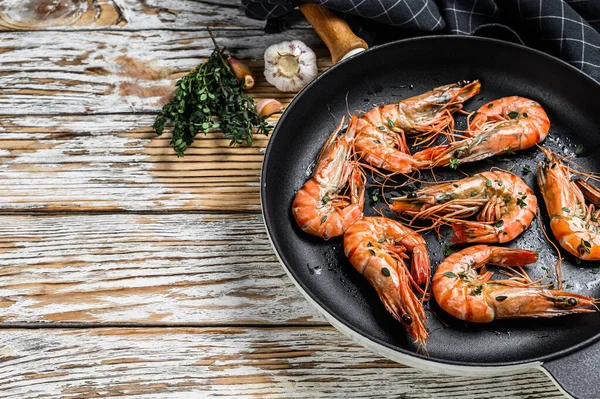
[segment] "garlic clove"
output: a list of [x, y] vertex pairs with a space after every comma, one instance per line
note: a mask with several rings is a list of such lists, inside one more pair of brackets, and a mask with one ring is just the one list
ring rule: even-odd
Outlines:
[[255, 82], [250, 70], [248, 66], [244, 63], [232, 57], [229, 57], [228, 61], [227, 61], [232, 71], [238, 80], [243, 81], [243, 89], [249, 89], [253, 87]]
[[267, 117], [273, 114], [281, 111], [282, 105], [280, 102], [274, 99], [263, 99], [256, 104], [256, 108], [257, 112], [260, 116], [265, 116]]
[[287, 41], [270, 46], [264, 53], [265, 69], [264, 73], [267, 81], [272, 84], [281, 91], [291, 92], [295, 92], [301, 89], [313, 79], [317, 76], [318, 72], [315, 53], [302, 42], [298, 40], [294, 40], [289, 42]]

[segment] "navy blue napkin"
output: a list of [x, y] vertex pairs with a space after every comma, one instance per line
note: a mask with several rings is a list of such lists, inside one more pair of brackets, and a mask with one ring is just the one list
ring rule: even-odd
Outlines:
[[285, 20], [298, 4], [305, 2], [320, 4], [349, 16], [355, 27], [357, 20], [369, 30], [381, 31], [377, 36], [381, 40], [427, 34], [473, 34], [518, 42], [561, 58], [600, 82], [600, 0], [242, 0], [248, 16], [255, 19], [270, 20], [270, 29], [280, 30], [285, 27]]

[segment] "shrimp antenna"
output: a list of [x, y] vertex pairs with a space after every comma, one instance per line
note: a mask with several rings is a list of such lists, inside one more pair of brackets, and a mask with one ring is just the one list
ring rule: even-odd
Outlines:
[[349, 91], [346, 93], [345, 100], [346, 106], [348, 115], [350, 116], [352, 115], [349, 109], [349, 105], [348, 101]]
[[[439, 322], [445, 327], [448, 327], [449, 325], [449, 324], [443, 321], [431, 307], [425, 310], [427, 311], [434, 315]], [[431, 332], [431, 334], [439, 329], [440, 328], [438, 328]]]
[[420, 341], [420, 340], [415, 341], [418, 342], [417, 351], [418, 352], [428, 357], [429, 355], [429, 354], [425, 346], [425, 343]]
[[539, 206], [538, 205], [536, 210], [538, 222], [546, 240], [546, 241], [550, 243], [557, 253], [558, 259], [555, 265], [555, 274], [557, 282], [557, 289], [562, 290], [562, 261], [564, 260], [558, 247], [549, 237], [543, 224], [541, 213]]
[[435, 173], [433, 168], [428, 169], [430, 170], [434, 184], [440, 184], [440, 182], [438, 182], [437, 177]]

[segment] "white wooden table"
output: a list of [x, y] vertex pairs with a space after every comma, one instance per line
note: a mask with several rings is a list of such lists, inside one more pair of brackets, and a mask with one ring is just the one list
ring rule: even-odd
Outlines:
[[[297, 398], [304, 397], [495, 398], [563, 398], [550, 380], [539, 371], [491, 378], [454, 377], [428, 373], [393, 363], [352, 343], [326, 323], [299, 294], [278, 263], [269, 244], [260, 214], [259, 173], [267, 138], [259, 137], [252, 148], [231, 148], [219, 133], [199, 138], [180, 160], [169, 146], [169, 134], [157, 138], [150, 126], [157, 112], [169, 97], [175, 81], [209, 55], [212, 46], [205, 27], [211, 26], [221, 45], [240, 58], [259, 59], [268, 44], [300, 38], [325, 58], [324, 47], [306, 22], [280, 35], [263, 35], [263, 23], [245, 18], [238, 0], [0, 0], [0, 328], [0, 398], [90, 398], [107, 397], [172, 398], [220, 396]], [[257, 98], [276, 98], [287, 104], [292, 96], [278, 92], [261, 79], [262, 62], [252, 61], [258, 81], [251, 94]], [[321, 70], [330, 64], [322, 57]]]

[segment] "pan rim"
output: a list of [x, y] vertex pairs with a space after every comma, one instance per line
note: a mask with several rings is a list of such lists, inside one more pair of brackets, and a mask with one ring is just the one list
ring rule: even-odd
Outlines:
[[[332, 66], [304, 87], [292, 100], [280, 118], [272, 134], [266, 149], [260, 175], [260, 191], [261, 213], [269, 240], [281, 265], [305, 298], [338, 330], [356, 340], [361, 341], [360, 345], [368, 348], [392, 360], [396, 360], [376, 347], [382, 347], [403, 357], [408, 357], [407, 362], [420, 368], [429, 368], [440, 370], [440, 365], [462, 369], [476, 369], [484, 368], [494, 372], [499, 369], [514, 370], [524, 368], [532, 368], [551, 360], [566, 356], [581, 350], [600, 339], [600, 332], [594, 336], [566, 348], [553, 353], [522, 360], [490, 363], [471, 362], [434, 358], [403, 348], [395, 347], [380, 339], [360, 330], [345, 320], [330, 309], [308, 289], [284, 259], [280, 246], [274, 239], [271, 233], [270, 225], [277, 222], [269, 219], [265, 207], [265, 179], [270, 156], [275, 138], [281, 129], [281, 121], [287, 117], [297, 102], [301, 101], [302, 96], [320, 82], [323, 78], [336, 70], [341, 65], [382, 50], [409, 42], [449, 40], [447, 41], [485, 42], [519, 51], [528, 52], [564, 67], [572, 73], [576, 73], [590, 84], [600, 89], [600, 84], [582, 71], [562, 60], [556, 57], [538, 50], [521, 45], [496, 39], [472, 36], [444, 35], [433, 35], [399, 40], [376, 46], [356, 54]], [[362, 342], [366, 341], [373, 345], [366, 345]], [[339, 325], [331, 322], [333, 318]]]

